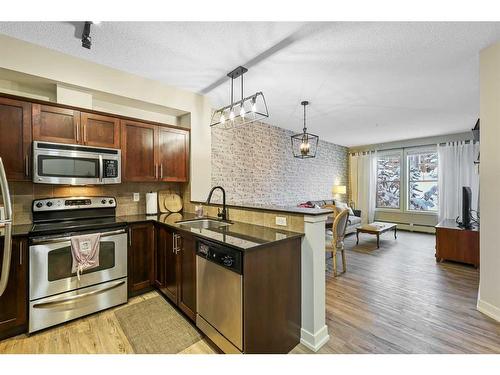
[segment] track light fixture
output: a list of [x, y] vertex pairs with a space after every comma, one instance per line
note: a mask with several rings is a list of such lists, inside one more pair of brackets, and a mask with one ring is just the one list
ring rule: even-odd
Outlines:
[[82, 36], [82, 47], [86, 48], [90, 50], [92, 42], [91, 41], [92, 39], [90, 35], [91, 28], [91, 24], [94, 22], [89, 21], [85, 21]]
[[[226, 75], [231, 78], [230, 100], [230, 104], [223, 107], [215, 111], [212, 116], [210, 127], [219, 125], [225, 129], [229, 129], [263, 119], [264, 118], [269, 117], [266, 101], [262, 92], [258, 92], [248, 97], [244, 97], [243, 75], [249, 70], [241, 65]], [[234, 80], [239, 77], [241, 77], [241, 99], [237, 101], [234, 101]]]
[[316, 154], [319, 138], [318, 136], [307, 132], [306, 121], [306, 107], [310, 103], [307, 101], [302, 101], [301, 104], [303, 107], [303, 132], [295, 135], [291, 136], [291, 142], [293, 155], [294, 157], [303, 159], [306, 158], [314, 158]]

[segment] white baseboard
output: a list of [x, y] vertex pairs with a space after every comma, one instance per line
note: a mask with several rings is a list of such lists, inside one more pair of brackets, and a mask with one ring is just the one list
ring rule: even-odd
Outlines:
[[301, 331], [301, 337], [300, 342], [312, 351], [317, 352], [329, 339], [328, 328], [325, 324], [325, 326], [319, 330], [314, 334], [313, 334], [306, 330], [302, 328]]
[[495, 320], [500, 322], [500, 308], [480, 299], [478, 299], [477, 308], [477, 310], [490, 317]]

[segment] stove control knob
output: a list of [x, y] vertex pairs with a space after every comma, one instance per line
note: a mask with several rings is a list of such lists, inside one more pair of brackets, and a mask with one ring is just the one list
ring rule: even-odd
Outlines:
[[101, 199], [101, 204], [106, 204], [106, 200], [104, 198], [102, 201]]
[[42, 202], [37, 202], [36, 205], [37, 208], [41, 208], [43, 206]]
[[222, 261], [225, 266], [230, 267], [233, 265], [234, 261], [233, 257], [227, 255], [223, 257]]
[[54, 204], [50, 201], [48, 201], [46, 204], [47, 207], [50, 207]]
[[114, 200], [110, 199], [109, 202], [109, 204], [113, 204], [114, 202]]

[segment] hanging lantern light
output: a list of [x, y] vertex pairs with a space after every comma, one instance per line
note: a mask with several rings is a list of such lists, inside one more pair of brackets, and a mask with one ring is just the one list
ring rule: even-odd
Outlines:
[[[244, 97], [243, 75], [249, 70], [244, 67], [240, 66], [226, 75], [231, 78], [230, 100], [230, 104], [218, 109], [213, 112], [210, 127], [219, 126], [225, 129], [229, 129], [246, 124], [261, 120], [261, 119], [269, 117], [268, 109], [263, 92], [257, 92], [254, 94], [247, 97]], [[234, 80], [239, 77], [241, 77], [241, 99], [237, 101], [234, 101]]]
[[303, 123], [303, 132], [295, 135], [291, 136], [291, 141], [293, 156], [297, 158], [315, 158], [319, 140], [319, 136], [307, 132], [306, 121], [306, 107], [310, 103], [307, 101], [302, 101], [301, 104], [303, 107], [304, 114]]

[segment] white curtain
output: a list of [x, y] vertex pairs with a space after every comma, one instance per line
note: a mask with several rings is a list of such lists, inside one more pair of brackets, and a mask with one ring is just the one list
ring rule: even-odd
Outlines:
[[362, 223], [370, 223], [374, 221], [375, 209], [376, 185], [376, 165], [377, 155], [375, 151], [370, 153], [350, 155], [350, 179], [351, 199], [354, 201], [356, 209], [362, 210]]
[[472, 210], [478, 210], [479, 184], [479, 175], [474, 163], [477, 159], [479, 154], [479, 143], [471, 142], [451, 142], [444, 145], [438, 145], [438, 166], [439, 170], [438, 177], [439, 201], [439, 220], [448, 219], [455, 219], [461, 215], [462, 197], [462, 186], [470, 186], [472, 193]]

